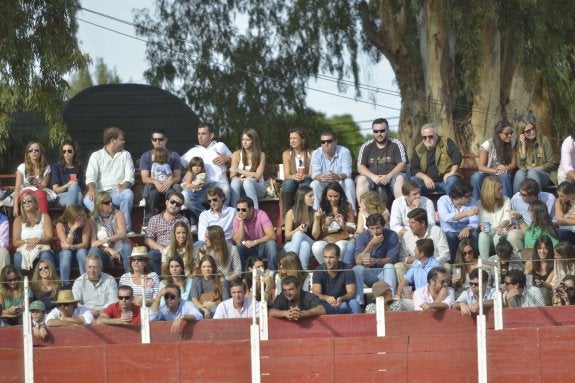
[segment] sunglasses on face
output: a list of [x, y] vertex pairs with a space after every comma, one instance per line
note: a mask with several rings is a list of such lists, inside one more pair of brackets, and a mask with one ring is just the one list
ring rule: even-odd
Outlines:
[[24, 199], [23, 201], [22, 199], [22, 204], [32, 204], [34, 201], [31, 199]]
[[143, 262], [146, 260], [142, 258], [135, 258], [131, 260], [134, 262]]
[[105, 205], [109, 205], [113, 202], [110, 200], [106, 200], [108, 201], [102, 201], [102, 204]]
[[164, 299], [167, 300], [174, 300], [176, 299], [176, 295], [171, 293], [168, 293], [164, 294]]
[[60, 307], [68, 307], [73, 305], [75, 304], [71, 302], [69, 303], [63, 303], [57, 305]]
[[12, 279], [7, 279], [8, 284], [9, 283], [13, 283], [18, 281], [18, 279], [16, 278]]
[[64, 154], [72, 154], [74, 153], [72, 149], [63, 149], [62, 152]]
[[129, 296], [118, 296], [118, 300], [123, 301], [128, 301], [133, 297]]
[[211, 203], [215, 203], [218, 202], [219, 198], [220, 197], [215, 197], [217, 198], [208, 199], [208, 201], [211, 205]]
[[436, 137], [434, 135], [431, 135], [427, 136], [422, 136], [423, 140], [432, 140]]
[[378, 129], [373, 129], [373, 133], [376, 134], [380, 133], [384, 133], [388, 130], [386, 129], [382, 129], [376, 130]]
[[320, 141], [322, 145], [329, 144], [333, 143], [334, 140], [332, 139], [328, 139], [326, 140], [322, 140]]
[[526, 131], [525, 129], [523, 133], [525, 134], [534, 133], [536, 132], [536, 128], [532, 128], [527, 130]]
[[152, 138], [152, 141], [155, 142], [162, 142], [166, 139], [164, 138], [157, 138], [156, 137]]
[[36, 153], [40, 153], [41, 151], [41, 149], [37, 148], [30, 148], [26, 151], [28, 151], [28, 153], [32, 153], [32, 152]]
[[246, 208], [236, 208], [237, 212], [247, 212], [248, 209]]
[[479, 285], [479, 283], [477, 282], [469, 282], [469, 285], [472, 287], [478, 287]]
[[175, 206], [180, 207], [184, 204], [183, 203], [173, 200], [169, 200], [169, 203], [172, 205], [177, 205]]
[[50, 270], [49, 267], [45, 266], [41, 267], [38, 268], [38, 269], [40, 272], [46, 270]]

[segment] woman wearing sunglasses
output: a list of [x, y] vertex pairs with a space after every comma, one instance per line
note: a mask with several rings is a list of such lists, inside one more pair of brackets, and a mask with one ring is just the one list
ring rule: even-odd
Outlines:
[[2, 305], [2, 310], [0, 316], [0, 326], [9, 326], [22, 324], [22, 315], [24, 311], [24, 290], [21, 276], [18, 270], [13, 265], [6, 265], [0, 273], [0, 301]]
[[53, 265], [49, 262], [45, 260], [41, 260], [35, 266], [30, 286], [35, 299], [43, 302], [45, 306], [45, 311], [48, 312], [52, 310], [56, 306], [53, 301], [56, 300], [58, 293], [62, 287], [62, 282]]
[[31, 270], [36, 259], [47, 260], [55, 265], [54, 255], [50, 248], [53, 236], [53, 229], [52, 222], [49, 215], [41, 212], [38, 206], [38, 202], [34, 193], [27, 191], [21, 197], [19, 201], [20, 214], [13, 221], [12, 243], [16, 250], [14, 257], [14, 266], [19, 270]]
[[30, 141], [26, 146], [24, 163], [19, 165], [16, 172], [16, 179], [13, 206], [13, 213], [16, 217], [20, 212], [20, 200], [24, 191], [31, 191], [36, 195], [41, 213], [48, 213], [48, 200], [52, 201], [56, 199], [56, 195], [48, 186], [50, 178], [51, 169], [44, 154], [45, 152], [39, 141]]
[[122, 263], [126, 272], [130, 271], [130, 265], [129, 258], [132, 248], [127, 236], [126, 222], [123, 214], [119, 209], [115, 209], [112, 203], [112, 198], [108, 192], [102, 191], [97, 193], [94, 202], [94, 209], [92, 215], [95, 230], [92, 231], [90, 252], [97, 253], [102, 259], [102, 265], [109, 256], [111, 262], [118, 261]]
[[51, 182], [52, 184], [52, 189], [58, 196], [57, 202], [58, 206], [65, 207], [69, 206], [73, 204], [78, 205], [82, 205], [82, 191], [85, 187], [85, 174], [81, 166], [79, 148], [78, 144], [75, 141], [67, 140], [60, 146], [59, 161], [51, 166], [52, 174]]
[[515, 148], [518, 169], [514, 176], [513, 193], [519, 192], [521, 182], [526, 178], [530, 178], [536, 181], [541, 189], [547, 186], [550, 182], [549, 174], [556, 169], [555, 164], [555, 160], [552, 147], [548, 138], [542, 134], [538, 134], [534, 116], [529, 117], [531, 118], [519, 122], [518, 127], [518, 138]]

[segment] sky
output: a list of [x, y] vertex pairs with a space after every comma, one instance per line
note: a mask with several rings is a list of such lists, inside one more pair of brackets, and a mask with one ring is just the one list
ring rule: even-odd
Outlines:
[[[335, 82], [327, 80], [309, 80], [307, 103], [314, 110], [325, 113], [327, 117], [350, 113], [364, 135], [370, 133], [371, 123], [375, 118], [383, 117], [388, 119], [391, 130], [397, 130], [401, 103], [393, 72], [386, 59], [374, 66], [366, 56], [359, 59], [360, 67], [360, 83], [383, 90], [375, 94], [362, 91], [363, 102], [354, 101], [355, 92], [352, 86], [348, 87], [347, 92], [340, 93]], [[80, 49], [94, 60], [100, 56], [109, 68], [114, 68], [123, 82], [146, 83], [142, 73], [148, 68], [145, 56], [145, 42], [135, 39], [136, 35], [133, 27], [81, 9], [77, 15], [79, 30]], [[81, 4], [84, 8], [133, 23], [133, 8], [151, 8], [155, 0], [82, 0]]]

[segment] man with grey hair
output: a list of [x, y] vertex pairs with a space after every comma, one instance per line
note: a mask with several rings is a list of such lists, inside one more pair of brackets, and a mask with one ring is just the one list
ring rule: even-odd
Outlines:
[[429, 122], [421, 127], [421, 134], [423, 141], [415, 147], [411, 163], [411, 179], [418, 183], [421, 187], [423, 192], [434, 191], [442, 191], [448, 196], [451, 188], [451, 186], [462, 176], [458, 172], [462, 159], [461, 153], [453, 141], [449, 138], [445, 140], [439, 136], [437, 127]]
[[110, 275], [102, 272], [102, 262], [100, 256], [96, 254], [89, 254], [86, 258], [86, 272], [75, 280], [72, 289], [73, 294], [75, 299], [90, 310], [95, 318], [99, 316], [102, 310], [111, 304], [115, 303], [117, 298], [117, 285], [115, 279]]

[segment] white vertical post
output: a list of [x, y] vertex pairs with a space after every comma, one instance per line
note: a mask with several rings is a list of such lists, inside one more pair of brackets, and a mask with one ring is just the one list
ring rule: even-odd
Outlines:
[[[268, 320], [267, 303], [265, 297], [265, 272], [259, 272], [260, 278], [260, 298], [261, 296], [260, 305], [260, 319], [259, 326], [260, 336], [260, 340], [268, 341]], [[254, 272], [255, 274], [255, 267]]]
[[31, 324], [31, 319], [29, 311], [29, 302], [27, 297], [29, 296], [29, 281], [27, 275], [24, 279], [24, 302], [23, 325], [24, 355], [24, 373], [25, 383], [34, 383], [34, 371], [33, 348], [33, 338]]
[[141, 320], [141, 338], [142, 344], [150, 344], [150, 328], [148, 310], [146, 301], [145, 288], [145, 284], [146, 276], [142, 276], [142, 281], [141, 285], [142, 293], [142, 297], [141, 314], [140, 312]]
[[383, 296], [380, 296], [376, 298], [376, 316], [377, 336], [380, 337], [385, 337], [386, 335], [385, 320], [385, 301]]
[[500, 281], [500, 266], [499, 261], [495, 267], [494, 266], [495, 282], [494, 280], [496, 290], [494, 296], [494, 327], [495, 331], [503, 329], [503, 317], [502, 313], [503, 303], [503, 299], [502, 294], [499, 287]]
[[478, 260], [478, 284], [479, 282], [478, 291], [478, 296], [479, 314], [477, 317], [477, 352], [478, 374], [478, 383], [487, 383], [486, 342], [486, 319], [483, 310], [483, 262], [480, 257]]
[[[256, 281], [257, 271], [254, 266], [252, 277], [253, 302], [252, 321], [250, 328], [250, 340], [251, 362], [251, 369], [252, 383], [260, 383], [261, 376], [260, 355], [260, 332], [261, 330], [256, 321], [256, 310], [255, 310], [257, 286]], [[261, 317], [263, 311], [267, 311], [260, 307], [260, 325], [262, 320]], [[261, 294], [262, 302], [266, 302], [263, 294], [263, 288]], [[263, 277], [260, 277], [261, 284], [263, 285]]]

